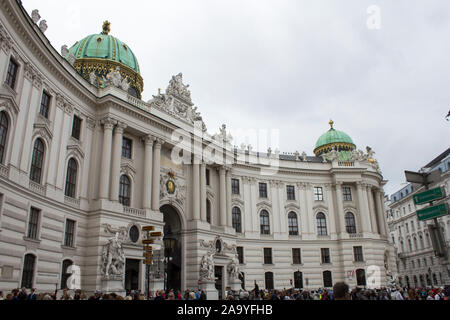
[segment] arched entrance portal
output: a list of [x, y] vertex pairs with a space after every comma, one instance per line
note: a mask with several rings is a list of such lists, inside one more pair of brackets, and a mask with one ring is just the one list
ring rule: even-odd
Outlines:
[[163, 213], [165, 226], [164, 227], [164, 244], [165, 248], [164, 252], [165, 274], [165, 289], [181, 290], [181, 278], [182, 266], [181, 253], [182, 247], [181, 236], [182, 226], [180, 218], [176, 209], [169, 205], [164, 205], [159, 211]]

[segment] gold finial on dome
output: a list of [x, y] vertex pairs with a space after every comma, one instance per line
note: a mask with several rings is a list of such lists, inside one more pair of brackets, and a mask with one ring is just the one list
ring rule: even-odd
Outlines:
[[335, 121], [331, 120], [330, 119], [329, 124], [331, 127], [332, 130], [333, 128], [334, 122]]
[[104, 21], [102, 28], [103, 29], [102, 34], [107, 35], [109, 34], [110, 30], [111, 23], [110, 22], [106, 20], [107, 21]]

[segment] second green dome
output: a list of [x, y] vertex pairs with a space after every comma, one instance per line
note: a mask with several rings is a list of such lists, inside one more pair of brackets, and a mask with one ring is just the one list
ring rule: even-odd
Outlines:
[[336, 130], [333, 128], [334, 122], [330, 120], [331, 129], [320, 137], [316, 145], [314, 152], [317, 156], [330, 152], [334, 147], [338, 152], [343, 151], [352, 151], [356, 149], [356, 146], [350, 136], [345, 133], [341, 131]]

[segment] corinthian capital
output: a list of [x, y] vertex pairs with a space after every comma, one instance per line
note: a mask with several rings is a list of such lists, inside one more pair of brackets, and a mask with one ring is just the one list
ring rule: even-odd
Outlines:
[[153, 145], [156, 140], [156, 138], [149, 134], [149, 135], [146, 136], [142, 138], [142, 140], [145, 144], [149, 146], [153, 146]]
[[104, 119], [100, 122], [104, 125], [104, 129], [107, 130], [113, 130], [114, 126], [117, 124], [117, 121], [109, 117]]
[[160, 138], [156, 138], [155, 142], [155, 146], [156, 148], [160, 148], [164, 145], [165, 141], [164, 140]]
[[128, 127], [126, 123], [122, 122], [118, 122], [116, 126], [116, 130], [115, 128], [117, 134], [123, 134], [125, 129]]

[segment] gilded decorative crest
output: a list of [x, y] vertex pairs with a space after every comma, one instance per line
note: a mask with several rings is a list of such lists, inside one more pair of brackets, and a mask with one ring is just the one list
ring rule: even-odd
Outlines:
[[167, 192], [171, 195], [173, 195], [174, 194], [176, 190], [176, 186], [175, 182], [171, 179], [169, 179], [166, 184]]

